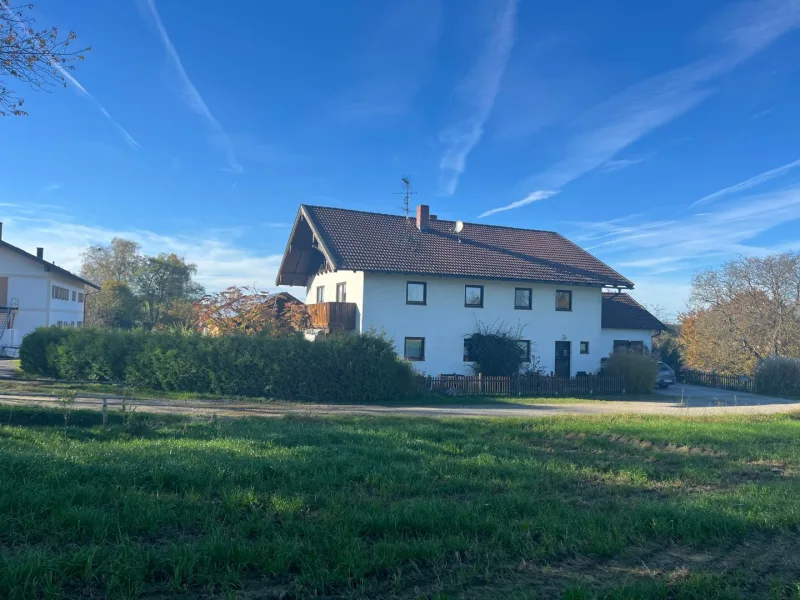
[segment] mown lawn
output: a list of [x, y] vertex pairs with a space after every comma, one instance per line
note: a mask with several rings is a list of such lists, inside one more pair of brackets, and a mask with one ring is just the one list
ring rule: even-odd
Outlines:
[[70, 597], [217, 598], [800, 598], [800, 415], [740, 418], [593, 417], [526, 420], [449, 420], [351, 417], [214, 420], [204, 421], [116, 413], [105, 430], [97, 413], [73, 413], [66, 429], [61, 412], [0, 408], [0, 598]]

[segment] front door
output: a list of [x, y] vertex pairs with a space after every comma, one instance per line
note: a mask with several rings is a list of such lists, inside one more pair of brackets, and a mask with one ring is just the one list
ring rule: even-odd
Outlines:
[[558, 377], [570, 377], [571, 342], [567, 341], [555, 341], [555, 365], [554, 374]]

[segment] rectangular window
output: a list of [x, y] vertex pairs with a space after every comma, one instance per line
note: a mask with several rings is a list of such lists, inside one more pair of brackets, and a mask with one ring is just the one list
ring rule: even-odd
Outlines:
[[528, 340], [518, 340], [518, 344], [523, 357], [523, 363], [530, 363], [531, 347], [531, 342]]
[[473, 350], [472, 338], [464, 338], [463, 355], [463, 362], [474, 362], [475, 358]]
[[521, 310], [530, 310], [532, 307], [532, 288], [515, 288], [515, 301], [514, 308]]
[[78, 293], [78, 302], [80, 303], [84, 303], [85, 299], [85, 294], [83, 293]]
[[338, 283], [336, 286], [336, 302], [342, 302], [342, 303], [346, 302], [346, 283]]
[[406, 304], [413, 305], [426, 305], [427, 299], [427, 284], [424, 282], [419, 282], [409, 281], [407, 282], [406, 299]]
[[316, 303], [323, 303], [324, 301], [324, 286], [317, 286], [316, 289]]
[[644, 347], [643, 342], [639, 341], [631, 341], [630, 344], [629, 348], [631, 352], [635, 352], [641, 354], [643, 354]]
[[72, 301], [74, 302], [76, 301], [77, 293], [77, 292], [73, 290], [72, 293]]
[[615, 353], [621, 351], [626, 351], [630, 345], [628, 340], [613, 340], [613, 352]]
[[556, 290], [556, 301], [555, 305], [556, 311], [572, 311], [572, 291], [566, 290]]
[[580, 354], [589, 354], [589, 342], [587, 341], [581, 341], [580, 344]]
[[404, 347], [404, 356], [406, 360], [413, 361], [425, 361], [425, 356], [424, 345], [425, 340], [421, 337], [406, 337]]
[[465, 285], [465, 307], [478, 308], [482, 308], [484, 299], [484, 287], [481, 285]]

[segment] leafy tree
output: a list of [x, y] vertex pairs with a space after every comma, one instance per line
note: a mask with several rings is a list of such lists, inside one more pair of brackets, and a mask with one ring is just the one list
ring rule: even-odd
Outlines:
[[274, 336], [292, 334], [310, 327], [310, 318], [304, 304], [285, 292], [273, 295], [253, 288], [241, 287], [229, 287], [224, 291], [204, 296], [195, 303], [197, 330], [213, 335], [265, 333]]
[[28, 85], [35, 90], [49, 90], [57, 85], [67, 86], [68, 71], [72, 71], [75, 67], [73, 63], [84, 59], [84, 53], [90, 51], [90, 46], [79, 50], [72, 47], [77, 35], [71, 31], [64, 36], [60, 35], [56, 27], [38, 30], [34, 29], [34, 20], [28, 12], [34, 7], [30, 3], [12, 7], [8, 0], [0, 0], [0, 116], [12, 115], [19, 116], [28, 115], [23, 108], [24, 100], [3, 84], [2, 80], [11, 78]]
[[144, 259], [141, 253], [140, 243], [122, 238], [114, 237], [108, 246], [99, 245], [88, 248], [82, 255], [81, 277], [99, 285], [106, 281], [112, 281], [130, 286], [133, 282]]
[[731, 373], [752, 373], [759, 362], [770, 356], [800, 357], [800, 254], [789, 252], [761, 257], [742, 257], [729, 261], [717, 270], [707, 270], [696, 275], [692, 281], [691, 311], [682, 316], [681, 340], [689, 366]]
[[151, 327], [161, 322], [162, 317], [174, 303], [178, 301], [197, 298], [202, 295], [203, 288], [192, 280], [196, 272], [196, 265], [188, 263], [182, 258], [174, 254], [163, 253], [156, 256], [145, 257], [135, 274], [134, 287], [143, 304], [146, 324]]
[[127, 285], [113, 280], [107, 280], [102, 283], [100, 291], [87, 295], [86, 302], [86, 325], [96, 327], [131, 329], [141, 320], [141, 304]]

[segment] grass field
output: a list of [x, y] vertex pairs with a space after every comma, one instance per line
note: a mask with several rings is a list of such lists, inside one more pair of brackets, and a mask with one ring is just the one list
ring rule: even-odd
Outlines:
[[211, 598], [800, 598], [800, 415], [684, 419], [655, 417], [561, 418], [530, 420], [449, 420], [353, 417], [213, 420], [205, 421], [114, 413], [110, 427], [102, 428], [97, 413], [73, 413], [67, 428], [61, 412], [0, 407], [0, 598], [74, 597]]

